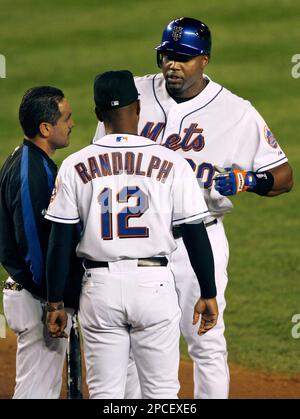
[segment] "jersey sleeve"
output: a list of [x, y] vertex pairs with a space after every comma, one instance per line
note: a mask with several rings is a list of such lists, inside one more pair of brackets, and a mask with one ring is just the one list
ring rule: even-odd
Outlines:
[[68, 169], [68, 165], [63, 163], [58, 173], [56, 180], [54, 189], [51, 197], [49, 206], [46, 212], [45, 218], [54, 222], [62, 223], [67, 224], [75, 224], [79, 222], [80, 218], [77, 204], [75, 188], [76, 185], [75, 180], [70, 177], [70, 173], [73, 173]]
[[190, 166], [185, 160], [183, 160], [181, 170], [175, 170], [173, 189], [173, 214], [172, 221], [173, 225], [188, 223], [201, 219], [209, 215], [208, 209], [204, 199], [204, 195]]
[[94, 143], [101, 138], [106, 135], [105, 130], [104, 124], [103, 123], [99, 121], [98, 123], [94, 137], [92, 141], [92, 143]]
[[250, 105], [250, 108], [242, 120], [243, 128], [239, 137], [238, 146], [235, 152], [235, 156], [234, 160], [240, 168], [257, 172], [269, 170], [288, 161], [288, 160], [272, 132], [264, 120], [254, 107]]

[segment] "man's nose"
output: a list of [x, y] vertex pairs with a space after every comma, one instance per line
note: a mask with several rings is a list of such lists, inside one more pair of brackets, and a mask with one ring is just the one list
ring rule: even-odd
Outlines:
[[175, 68], [175, 70], [178, 69], [178, 62], [174, 60], [170, 60], [169, 63], [170, 68], [174, 70]]

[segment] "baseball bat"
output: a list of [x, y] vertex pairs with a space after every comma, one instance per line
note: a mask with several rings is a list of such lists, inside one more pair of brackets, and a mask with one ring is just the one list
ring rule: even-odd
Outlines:
[[67, 381], [68, 399], [82, 399], [82, 370], [81, 353], [80, 334], [78, 326], [77, 314], [72, 315], [72, 325], [69, 336], [68, 340], [67, 359]]

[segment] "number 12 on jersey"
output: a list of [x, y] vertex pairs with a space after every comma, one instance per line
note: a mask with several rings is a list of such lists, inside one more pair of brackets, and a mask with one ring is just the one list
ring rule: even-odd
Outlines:
[[136, 199], [136, 206], [126, 206], [117, 213], [115, 217], [115, 222], [117, 230], [117, 237], [122, 238], [145, 238], [149, 237], [149, 228], [145, 226], [129, 226], [129, 222], [131, 218], [140, 218], [147, 210], [149, 208], [148, 197], [138, 186], [127, 186], [122, 188], [120, 192], [114, 197], [112, 189], [108, 188], [104, 188], [98, 196], [98, 202], [101, 207], [101, 238], [104, 240], [113, 240], [113, 231], [115, 227], [113, 220], [112, 204], [114, 199], [119, 203], [124, 203], [128, 204], [128, 202], [131, 197]]

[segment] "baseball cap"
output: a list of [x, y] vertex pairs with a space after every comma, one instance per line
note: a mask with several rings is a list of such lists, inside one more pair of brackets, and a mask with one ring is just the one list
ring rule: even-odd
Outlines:
[[94, 98], [96, 106], [98, 110], [111, 110], [120, 108], [129, 105], [138, 99], [138, 93], [134, 81], [133, 74], [127, 70], [121, 70], [119, 71], [108, 71], [96, 76], [94, 83]]

